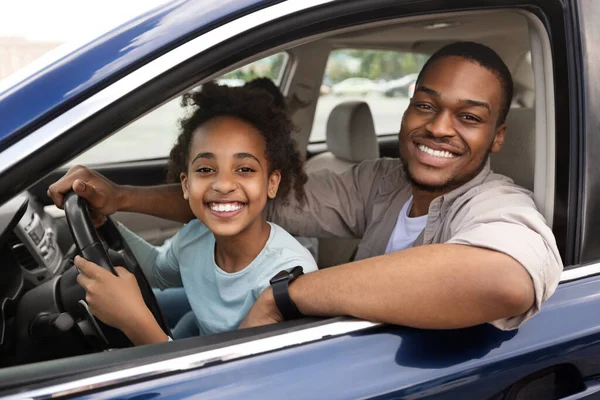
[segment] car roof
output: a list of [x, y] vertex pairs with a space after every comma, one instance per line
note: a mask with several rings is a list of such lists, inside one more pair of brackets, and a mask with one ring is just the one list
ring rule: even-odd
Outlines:
[[0, 115], [4, 116], [0, 130], [0, 149], [8, 145], [30, 130], [113, 82], [152, 59], [176, 47], [189, 39], [227, 20], [244, 15], [256, 9], [274, 2], [273, 0], [186, 0], [170, 2], [143, 14], [82, 46], [47, 63], [12, 85], [7, 87], [0, 87]]

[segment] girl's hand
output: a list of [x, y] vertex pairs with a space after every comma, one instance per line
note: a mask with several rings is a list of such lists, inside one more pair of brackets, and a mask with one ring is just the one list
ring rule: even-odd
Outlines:
[[103, 322], [126, 333], [134, 329], [138, 329], [143, 320], [146, 320], [149, 313], [151, 314], [144, 301], [135, 276], [122, 267], [115, 267], [118, 277], [101, 267], [77, 255], [73, 261], [80, 272], [76, 280], [86, 291], [86, 301], [92, 313]]
[[273, 295], [272, 289], [269, 285], [259, 296], [251, 309], [239, 326], [238, 329], [240, 329], [258, 326], [276, 323], [283, 321], [283, 317], [280, 312], [275, 302]]

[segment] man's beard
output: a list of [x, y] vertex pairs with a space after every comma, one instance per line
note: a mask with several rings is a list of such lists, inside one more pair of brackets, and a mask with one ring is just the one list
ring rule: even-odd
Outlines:
[[417, 181], [410, 171], [406, 162], [405, 163], [400, 155], [405, 175], [408, 179], [412, 187], [421, 191], [432, 193], [445, 193], [462, 185], [468, 182], [477, 176], [484, 168], [491, 152], [491, 145], [485, 156], [480, 163], [477, 168], [473, 170], [470, 174], [459, 180], [453, 177], [443, 183], [435, 185], [428, 184]]

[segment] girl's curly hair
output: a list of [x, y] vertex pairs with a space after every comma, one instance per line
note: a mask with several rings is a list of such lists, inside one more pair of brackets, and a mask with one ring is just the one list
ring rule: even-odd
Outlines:
[[261, 88], [220, 86], [213, 83], [208, 83], [203, 85], [200, 91], [194, 91], [184, 95], [182, 101], [182, 107], [191, 107], [192, 111], [188, 116], [183, 118], [179, 121], [180, 133], [170, 153], [168, 172], [168, 182], [180, 182], [180, 173], [187, 173], [190, 149], [194, 132], [202, 125], [213, 118], [221, 116], [231, 116], [247, 122], [256, 128], [264, 138], [266, 145], [266, 155], [270, 174], [276, 170], [280, 170], [281, 176], [278, 192], [282, 201], [287, 202], [288, 196], [292, 188], [299, 203], [303, 202], [305, 197], [304, 188], [307, 178], [303, 165], [303, 160], [291, 135], [294, 128], [284, 108], [277, 105], [272, 95], [267, 91]]

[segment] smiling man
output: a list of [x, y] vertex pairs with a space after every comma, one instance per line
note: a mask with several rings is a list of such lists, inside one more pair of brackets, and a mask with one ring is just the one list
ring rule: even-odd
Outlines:
[[[277, 301], [270, 286], [263, 292], [240, 327], [245, 327], [275, 322], [299, 315], [349, 315], [365, 319], [424, 328], [458, 328], [488, 322], [501, 329], [514, 329], [536, 313], [556, 288], [563, 267], [552, 232], [536, 209], [530, 192], [489, 169], [489, 154], [501, 150], [506, 132], [505, 120], [512, 100], [512, 79], [508, 68], [494, 51], [478, 43], [462, 42], [445, 46], [429, 59], [418, 77], [415, 93], [403, 117], [400, 135], [400, 159], [382, 159], [363, 162], [342, 175], [323, 170], [310, 175], [306, 186], [307, 200], [303, 208], [274, 201], [268, 207], [268, 218], [296, 235], [319, 237], [362, 237], [354, 263], [322, 270], [294, 279], [283, 292], [276, 287]], [[72, 188], [88, 200], [99, 213], [109, 214], [118, 210], [134, 211], [186, 221], [192, 216], [177, 187], [135, 188], [114, 185], [98, 174], [78, 166], [51, 187], [50, 193], [57, 205], [62, 205], [62, 194]]]

